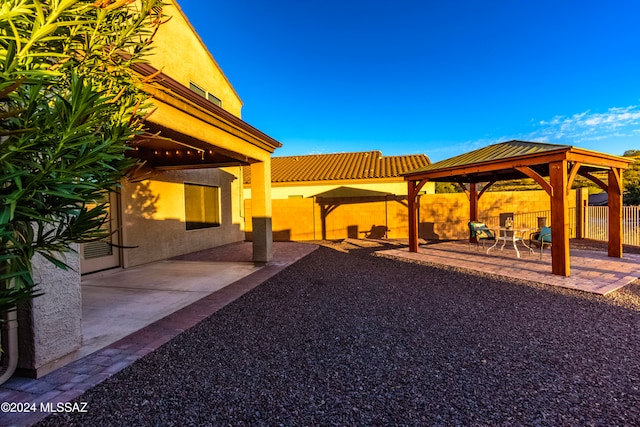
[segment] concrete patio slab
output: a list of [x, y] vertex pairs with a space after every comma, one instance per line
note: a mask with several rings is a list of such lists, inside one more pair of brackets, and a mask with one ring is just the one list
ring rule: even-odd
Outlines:
[[82, 284], [82, 323], [83, 337], [82, 346], [76, 356], [82, 357], [108, 345], [246, 276], [258, 270], [264, 266], [246, 262], [214, 262], [163, 261], [134, 268], [112, 270], [83, 277]]
[[569, 278], [551, 274], [551, 260], [550, 251], [546, 250], [541, 259], [538, 252], [529, 255], [528, 250], [521, 250], [521, 257], [517, 258], [514, 250], [507, 247], [503, 250], [496, 248], [487, 253], [486, 249], [469, 244], [465, 241], [452, 241], [420, 246], [417, 252], [409, 252], [408, 248], [402, 248], [378, 251], [375, 255], [413, 262], [450, 266], [473, 271], [478, 271], [502, 276], [604, 295], [626, 285], [640, 277], [640, 254], [624, 254], [623, 258], [610, 258], [604, 251], [571, 250], [571, 269]]

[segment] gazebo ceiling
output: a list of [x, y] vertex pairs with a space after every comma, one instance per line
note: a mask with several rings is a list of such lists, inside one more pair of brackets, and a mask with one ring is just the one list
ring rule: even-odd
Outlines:
[[515, 168], [527, 167], [543, 177], [549, 177], [549, 164], [556, 161], [563, 160], [582, 163], [579, 170], [583, 173], [606, 171], [611, 167], [619, 167], [626, 168], [630, 160], [620, 157], [583, 149], [567, 145], [512, 140], [507, 142], [492, 145], [438, 162], [426, 166], [403, 174], [406, 180], [412, 181], [425, 179], [430, 181], [474, 183], [526, 178], [528, 176]]

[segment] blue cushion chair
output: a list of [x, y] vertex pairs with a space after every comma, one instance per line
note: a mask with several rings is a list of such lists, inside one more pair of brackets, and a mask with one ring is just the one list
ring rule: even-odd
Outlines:
[[533, 233], [531, 233], [529, 241], [530, 247], [536, 246], [540, 248], [540, 259], [542, 259], [543, 252], [545, 247], [552, 247], [552, 233], [550, 227], [542, 227], [540, 230]]
[[493, 232], [482, 222], [470, 221], [468, 225], [470, 233], [470, 241], [475, 238], [478, 248], [481, 243], [484, 249], [484, 242], [487, 240], [495, 240], [495, 236]]

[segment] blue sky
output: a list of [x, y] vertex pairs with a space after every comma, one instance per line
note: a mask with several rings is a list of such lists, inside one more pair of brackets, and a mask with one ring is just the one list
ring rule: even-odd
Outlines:
[[494, 143], [517, 139], [565, 144], [620, 155], [627, 149], [640, 149], [640, 0], [579, 1], [547, 0], [432, 1], [426, 0], [315, 1], [253, 0], [215, 1], [177, 0], [244, 102], [243, 119], [284, 144], [275, 156], [357, 151], [380, 150], [385, 155], [424, 153], [434, 162]]

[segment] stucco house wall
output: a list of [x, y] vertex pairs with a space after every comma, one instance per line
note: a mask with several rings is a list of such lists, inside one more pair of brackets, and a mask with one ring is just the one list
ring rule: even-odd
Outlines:
[[160, 27], [153, 41], [153, 52], [149, 59], [150, 63], [188, 88], [192, 81], [214, 95], [222, 101], [222, 108], [240, 118], [241, 116], [242, 101], [217, 63], [189, 22], [182, 12], [178, 4], [174, 2], [167, 2], [163, 12], [172, 18]]
[[[124, 268], [130, 267], [216, 246], [239, 241], [244, 239], [244, 220], [239, 209], [241, 193], [239, 187], [241, 167], [231, 168], [157, 172], [151, 179], [136, 183], [125, 182], [121, 191], [123, 235], [123, 244], [126, 248], [123, 252]], [[219, 187], [220, 195], [221, 225], [216, 227], [192, 230], [186, 230], [185, 192], [184, 187], [185, 183]]]

